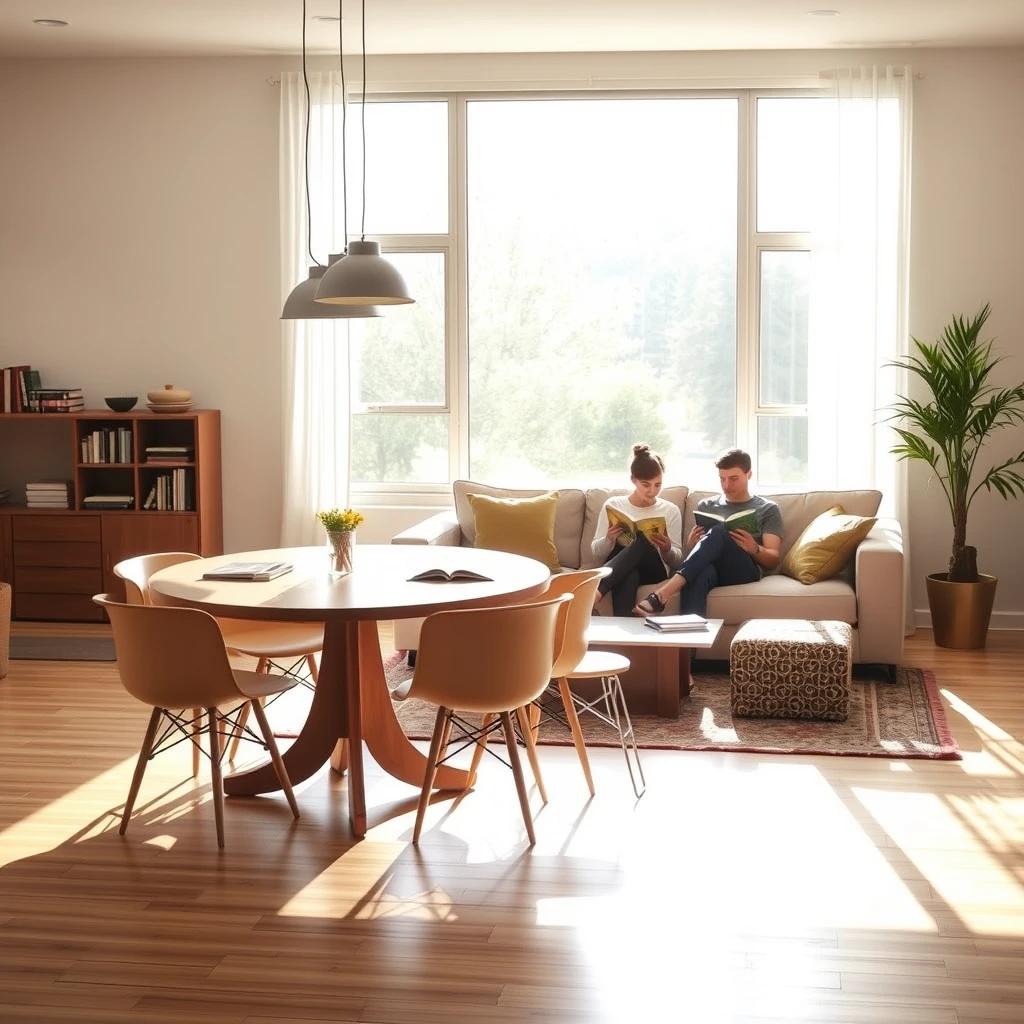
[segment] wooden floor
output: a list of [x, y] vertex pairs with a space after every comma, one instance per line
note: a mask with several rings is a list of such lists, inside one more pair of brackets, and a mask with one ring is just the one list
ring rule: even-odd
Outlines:
[[1024, 1019], [1024, 633], [993, 633], [984, 652], [943, 652], [921, 631], [908, 642], [905, 663], [935, 670], [964, 760], [944, 762], [646, 751], [647, 795], [635, 801], [619, 752], [594, 750], [597, 796], [590, 801], [571, 751], [542, 747], [550, 804], [533, 795], [539, 845], [527, 848], [510, 773], [490, 757], [474, 793], [433, 804], [419, 851], [410, 845], [415, 792], [371, 769], [367, 784], [372, 826], [364, 842], [350, 840], [344, 779], [325, 771], [296, 788], [303, 818], [295, 823], [280, 797], [227, 800], [227, 849], [217, 850], [207, 774], [193, 785], [184, 746], [151, 762], [129, 833], [120, 838], [116, 824], [148, 712], [122, 692], [112, 663], [13, 662], [0, 687], [0, 1022], [263, 1024], [290, 1022], [590, 1022], [1006, 1024]]

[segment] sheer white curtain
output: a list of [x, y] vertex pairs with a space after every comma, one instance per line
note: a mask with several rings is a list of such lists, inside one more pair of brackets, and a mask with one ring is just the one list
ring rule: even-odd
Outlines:
[[[283, 546], [320, 543], [323, 531], [314, 515], [319, 509], [348, 506], [350, 404], [347, 320], [282, 320], [282, 383], [284, 484], [281, 539]], [[341, 252], [345, 239], [334, 237], [333, 225], [342, 222], [335, 209], [334, 188], [323, 189], [322, 182], [341, 182], [341, 123], [337, 113], [343, 100], [339, 74], [309, 73], [312, 116], [309, 148], [312, 225], [312, 243], [307, 248], [307, 217], [305, 161], [306, 95], [301, 73], [282, 74], [280, 118], [281, 303], [297, 283], [305, 279], [313, 262], [325, 265], [329, 252]]]
[[822, 73], [832, 97], [826, 131], [821, 134], [821, 200], [813, 242], [809, 366], [809, 455], [811, 484], [824, 487], [875, 487], [883, 492], [882, 514], [899, 518], [906, 532], [907, 487], [905, 466], [888, 453], [895, 437], [885, 417], [894, 395], [902, 386], [898, 373], [884, 364], [907, 351], [912, 72], [910, 67], [853, 67]]

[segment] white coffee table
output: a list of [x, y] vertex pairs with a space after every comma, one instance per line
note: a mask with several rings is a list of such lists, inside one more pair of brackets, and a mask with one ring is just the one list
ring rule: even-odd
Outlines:
[[709, 619], [707, 629], [699, 631], [660, 632], [645, 625], [643, 618], [632, 616], [627, 617], [593, 616], [587, 634], [588, 643], [595, 648], [639, 646], [656, 649], [657, 659], [656, 698], [657, 714], [662, 717], [677, 718], [679, 713], [679, 697], [689, 695], [691, 680], [689, 650], [694, 649], [707, 649], [713, 646], [724, 620]]

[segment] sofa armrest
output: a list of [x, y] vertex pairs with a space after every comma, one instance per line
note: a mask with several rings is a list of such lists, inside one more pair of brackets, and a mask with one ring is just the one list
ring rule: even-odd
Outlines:
[[903, 542], [901, 526], [896, 519], [879, 519], [864, 541], [858, 546], [855, 557], [855, 583], [859, 637], [858, 658], [859, 662], [899, 665], [902, 660], [905, 629], [905, 583]]
[[394, 536], [391, 541], [392, 544], [419, 544], [449, 546], [462, 546], [462, 533], [454, 509], [445, 509]]

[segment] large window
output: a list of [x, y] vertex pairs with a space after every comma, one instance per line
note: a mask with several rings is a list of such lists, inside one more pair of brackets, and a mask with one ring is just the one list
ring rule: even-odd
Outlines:
[[[380, 320], [351, 321], [350, 386], [352, 399], [352, 486], [360, 495], [439, 492], [457, 475], [517, 485], [622, 480], [631, 443], [643, 440], [667, 456], [670, 478], [714, 483], [713, 454], [736, 443], [756, 456], [759, 485], [807, 482], [807, 376], [810, 233], [816, 170], [809, 147], [820, 99], [736, 93], [726, 95], [585, 97], [451, 97], [367, 103], [367, 230], [408, 278], [418, 302], [388, 309]], [[359, 104], [349, 109], [350, 225], [361, 221]]]

